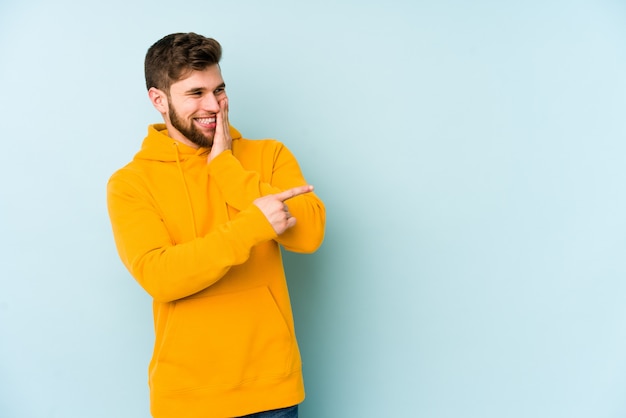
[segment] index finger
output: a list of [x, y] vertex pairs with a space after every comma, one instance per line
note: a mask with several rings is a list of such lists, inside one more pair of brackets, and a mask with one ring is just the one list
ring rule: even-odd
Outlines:
[[228, 102], [228, 98], [225, 98], [219, 102], [219, 106], [224, 119], [227, 120], [228, 118], [228, 113], [229, 109]]
[[313, 186], [309, 185], [303, 185], [305, 186], [300, 186], [292, 188], [273, 195], [281, 201], [284, 201], [297, 196], [300, 195], [311, 192], [313, 190]]
[[220, 101], [220, 107], [228, 111], [229, 107], [228, 106], [228, 99], [227, 97]]

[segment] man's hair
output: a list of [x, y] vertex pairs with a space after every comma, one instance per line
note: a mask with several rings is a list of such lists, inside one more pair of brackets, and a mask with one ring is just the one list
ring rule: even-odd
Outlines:
[[145, 62], [145, 72], [146, 86], [148, 90], [152, 87], [168, 92], [171, 85], [193, 70], [201, 71], [212, 65], [219, 64], [222, 52], [221, 45], [215, 39], [209, 38], [191, 32], [189, 33], [176, 33], [165, 36], [150, 47], [146, 53]]

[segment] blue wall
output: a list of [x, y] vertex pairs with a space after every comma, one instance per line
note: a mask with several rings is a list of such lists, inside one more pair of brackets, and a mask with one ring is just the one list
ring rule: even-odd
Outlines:
[[248, 137], [275, 137], [289, 145], [328, 208], [326, 244], [315, 255], [285, 255], [305, 369], [308, 397], [301, 409], [302, 418], [367, 417], [488, 418], [545, 417], [626, 417], [626, 196], [624, 192], [626, 177], [626, 5], [620, 1], [344, 1], [317, 0], [303, 5], [288, 1], [172, 2], [158, 1], [56, 2], [11, 0], [0, 3], [0, 119], [2, 123], [0, 162], [0, 413], [3, 418], [43, 417], [148, 418], [147, 365], [152, 347], [151, 301], [125, 271], [115, 252], [105, 207], [105, 184], [110, 174], [133, 157], [148, 125], [161, 119], [148, 102], [143, 83], [143, 55], [150, 44], [171, 31], [195, 31], [219, 39], [225, 48], [222, 67], [231, 99], [231, 121]]

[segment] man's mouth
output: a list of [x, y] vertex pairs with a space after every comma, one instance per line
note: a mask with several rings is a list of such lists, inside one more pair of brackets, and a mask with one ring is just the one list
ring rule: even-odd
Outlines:
[[196, 118], [195, 121], [200, 125], [204, 127], [210, 128], [214, 126], [216, 122], [216, 118], [214, 117], [209, 117], [205, 118]]

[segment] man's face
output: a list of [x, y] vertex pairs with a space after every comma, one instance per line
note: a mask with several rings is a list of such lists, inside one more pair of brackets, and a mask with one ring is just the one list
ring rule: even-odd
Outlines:
[[164, 115], [169, 135], [173, 138], [190, 146], [207, 148], [212, 146], [216, 128], [217, 115], [220, 110], [220, 102], [227, 98], [223, 79], [218, 65], [213, 65], [202, 71], [192, 71], [189, 76], [172, 84], [170, 88], [170, 93], [167, 98], [168, 110]]

